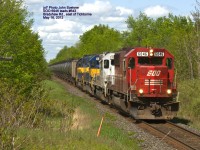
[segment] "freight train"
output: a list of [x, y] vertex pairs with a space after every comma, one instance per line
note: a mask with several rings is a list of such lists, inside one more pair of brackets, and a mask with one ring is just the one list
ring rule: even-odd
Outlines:
[[168, 50], [159, 48], [147, 48], [139, 47], [137, 48], [123, 49], [115, 53], [111, 52], [95, 55], [86, 55], [77, 60], [72, 59], [70, 60], [64, 61], [50, 65], [50, 68], [54, 74], [74, 84], [83, 90], [99, 98], [110, 105], [114, 106], [127, 113], [136, 119], [149, 120], [169, 120], [175, 117], [179, 109], [179, 102], [177, 99], [177, 88], [175, 76], [174, 57]]

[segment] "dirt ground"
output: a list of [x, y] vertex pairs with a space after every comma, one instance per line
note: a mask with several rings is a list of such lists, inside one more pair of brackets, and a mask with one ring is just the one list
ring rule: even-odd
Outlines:
[[91, 123], [89, 116], [88, 116], [82, 112], [80, 108], [76, 108], [75, 111], [74, 115], [73, 116], [73, 124], [71, 128], [73, 130], [79, 130], [88, 129], [90, 126], [90, 121]]

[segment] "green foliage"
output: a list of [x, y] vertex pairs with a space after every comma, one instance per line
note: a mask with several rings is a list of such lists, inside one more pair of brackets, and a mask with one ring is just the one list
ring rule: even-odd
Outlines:
[[129, 30], [130, 30], [130, 32], [127, 38], [124, 43], [125, 46], [136, 46], [134, 47], [146, 46], [151, 45], [148, 40], [150, 40], [147, 38], [151, 35], [152, 31], [152, 27], [153, 19], [152, 19], [148, 17], [144, 14], [141, 13], [138, 18], [134, 19], [133, 16], [129, 16], [126, 22]]
[[12, 57], [11, 61], [0, 60], [0, 128], [0, 149], [14, 149], [18, 146], [16, 145], [17, 133], [17, 129], [22, 126], [24, 126], [32, 128], [38, 126], [41, 122], [41, 116], [44, 114], [41, 111], [46, 104], [45, 92], [43, 88], [40, 83], [44, 79], [47, 72], [47, 64], [44, 58], [44, 50], [42, 46], [42, 43], [37, 33], [35, 33], [31, 30], [31, 26], [34, 20], [29, 19], [29, 14], [23, 6], [23, 0], [2, 0], [0, 3], [0, 57]]
[[62, 117], [66, 115], [69, 115], [73, 114], [74, 110], [79, 104], [75, 101], [74, 100], [74, 96], [69, 94], [66, 94], [66, 92], [63, 86], [59, 85], [58, 83], [47, 80], [46, 79], [43, 83], [45, 87], [47, 92], [50, 93], [49, 96], [48, 104], [42, 108], [44, 109], [43, 112], [45, 112], [48, 116], [53, 117]]
[[46, 71], [47, 66], [46, 62], [44, 58], [44, 50], [42, 46], [41, 39], [40, 41], [37, 33], [32, 32], [31, 27], [33, 21], [30, 19], [28, 22], [28, 12], [22, 6], [22, 1], [8, 0], [3, 0], [0, 4], [0, 19], [1, 23], [0, 32], [0, 56], [4, 57], [8, 56], [13, 58], [11, 62], [0, 61], [0, 78], [5, 78], [14, 84], [19, 82], [23, 82], [30, 85], [35, 83], [39, 80], [42, 80]]
[[0, 134], [0, 145], [1, 149], [14, 149], [18, 146], [16, 141], [17, 137], [17, 130], [22, 126], [30, 128], [34, 128], [38, 126], [39, 126], [42, 121], [43, 112], [41, 110], [47, 103], [46, 95], [44, 89], [39, 85], [35, 86], [31, 89], [31, 93], [30, 94], [25, 96], [22, 94], [26, 86], [22, 85], [20, 85], [20, 90], [19, 88], [19, 84], [15, 85], [9, 85], [5, 82], [1, 80], [0, 81]]
[[122, 40], [121, 35], [119, 32], [112, 28], [111, 29], [107, 26], [103, 25], [98, 25], [100, 26], [95, 26], [90, 30], [86, 32], [81, 36], [80, 37], [80, 53], [82, 57], [82, 55], [91, 54], [97, 54], [102, 53], [106, 51], [112, 52], [113, 51], [119, 50], [122, 46]]
[[[200, 115], [199, 117], [200, 111], [200, 101], [196, 101], [193, 105], [193, 111], [195, 118], [198, 118], [196, 119], [200, 120]], [[200, 127], [199, 126], [199, 128], [200, 128]]]
[[116, 121], [116, 117], [112, 115], [109, 113], [105, 113], [105, 117], [109, 120], [114, 121]]
[[199, 77], [198, 72], [199, 71], [198, 64], [199, 57], [197, 53], [198, 47], [196, 43], [196, 29], [193, 22], [191, 18], [183, 16], [175, 16], [169, 13], [168, 17], [160, 17], [156, 19], [152, 19], [141, 13], [138, 18], [134, 18], [131, 16], [129, 16], [126, 22], [129, 30], [129, 32], [124, 32], [125, 39], [124, 44], [126, 46], [130, 46], [134, 47], [138, 46], [147, 47], [156, 47], [165, 48], [169, 50], [175, 57], [176, 62], [175, 63], [178, 75], [176, 76], [180, 79], [191, 79]]
[[200, 119], [200, 115], [199, 117], [200, 111], [200, 86], [199, 88], [200, 80], [198, 79], [194, 79], [196, 80], [189, 80], [183, 81], [179, 83], [179, 87], [180, 95], [179, 93], [180, 106], [179, 117], [182, 117], [191, 121], [194, 125], [200, 129], [199, 123]]

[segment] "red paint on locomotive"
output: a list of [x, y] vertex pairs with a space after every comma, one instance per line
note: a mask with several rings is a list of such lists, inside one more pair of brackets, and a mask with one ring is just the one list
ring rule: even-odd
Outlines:
[[172, 95], [177, 93], [176, 90], [176, 85], [174, 79], [174, 59], [173, 55], [166, 50], [164, 49], [141, 48], [135, 48], [137, 49], [133, 49], [127, 53], [124, 57], [125, 61], [125, 63], [126, 81], [124, 81], [128, 83], [129, 91], [133, 92], [135, 94], [139, 97], [171, 97]]

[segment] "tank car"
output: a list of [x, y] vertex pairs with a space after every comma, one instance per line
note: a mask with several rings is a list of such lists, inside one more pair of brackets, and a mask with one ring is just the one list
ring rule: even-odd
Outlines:
[[63, 61], [56, 63], [55, 63], [49, 66], [50, 70], [56, 74], [57, 76], [68, 81], [72, 83], [75, 83], [76, 75], [76, 64], [78, 60], [74, 59], [72, 59], [70, 60]]
[[129, 50], [125, 50], [115, 53], [114, 57], [115, 75], [113, 74], [114, 82], [108, 82], [106, 89], [106, 96], [109, 102], [110, 103], [118, 107], [132, 116], [137, 119], [172, 119], [176, 114], [179, 108], [179, 103], [176, 99], [177, 93], [176, 87], [176, 83], [174, 77], [174, 57], [170, 52], [165, 49], [151, 48], [137, 48]]

